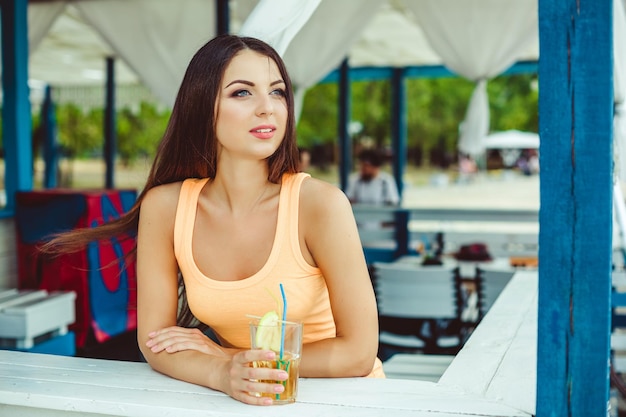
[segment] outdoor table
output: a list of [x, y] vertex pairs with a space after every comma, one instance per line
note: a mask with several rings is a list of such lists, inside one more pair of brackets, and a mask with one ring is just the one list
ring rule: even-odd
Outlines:
[[297, 403], [268, 407], [252, 406], [241, 403], [220, 392], [170, 378], [153, 370], [145, 363], [79, 358], [8, 351], [0, 351], [0, 415], [13, 416], [151, 416], [155, 417], [200, 416], [356, 416], [360, 417], [388, 415], [392, 414], [396, 417], [511, 416], [527, 417], [529, 414], [493, 400], [466, 393], [460, 389], [425, 381], [363, 378], [337, 378], [333, 379], [303, 378], [300, 382]]

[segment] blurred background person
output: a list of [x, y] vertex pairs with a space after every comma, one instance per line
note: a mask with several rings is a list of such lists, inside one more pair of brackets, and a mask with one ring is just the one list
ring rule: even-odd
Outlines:
[[470, 155], [461, 153], [459, 156], [459, 163], [458, 161], [459, 172], [458, 183], [468, 183], [472, 181], [478, 170], [475, 162]]
[[353, 205], [354, 204], [385, 205], [398, 205], [400, 201], [397, 185], [392, 175], [381, 170], [384, 160], [382, 153], [376, 149], [364, 149], [358, 154], [359, 166], [359, 171], [351, 174], [349, 178], [346, 194]]

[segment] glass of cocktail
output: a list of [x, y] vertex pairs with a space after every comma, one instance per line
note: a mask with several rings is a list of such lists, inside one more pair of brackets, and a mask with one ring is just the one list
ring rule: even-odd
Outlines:
[[259, 393], [258, 395], [273, 398], [275, 404], [295, 403], [297, 393], [300, 361], [302, 346], [302, 322], [280, 320], [276, 312], [269, 312], [261, 318], [253, 319], [250, 324], [251, 349], [273, 350], [276, 354], [276, 359], [272, 361], [254, 361], [251, 366], [259, 368], [281, 369], [288, 373], [288, 379], [284, 381], [265, 380], [260, 382], [284, 384], [284, 391], [278, 394], [266, 393]]

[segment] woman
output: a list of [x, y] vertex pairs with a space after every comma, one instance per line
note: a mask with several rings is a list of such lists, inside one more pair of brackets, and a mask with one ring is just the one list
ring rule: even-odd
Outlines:
[[[169, 122], [146, 185], [134, 208], [124, 218], [97, 229], [70, 232], [47, 246], [67, 249], [91, 240], [137, 231], [138, 343], [145, 358], [154, 369], [172, 377], [222, 391], [236, 399], [249, 404], [270, 405], [272, 398], [252, 396], [249, 392], [278, 393], [284, 386], [255, 380], [286, 380], [284, 371], [250, 367], [252, 361], [274, 359], [272, 351], [250, 350], [247, 315], [261, 315], [276, 308], [276, 296], [280, 297], [279, 284], [283, 284], [288, 304], [287, 318], [304, 322], [303, 350], [299, 374], [304, 377], [332, 377], [383, 376], [381, 364], [376, 358], [378, 335], [376, 304], [351, 208], [346, 196], [336, 187], [297, 172], [298, 154], [295, 138], [295, 124], [292, 86], [281, 58], [270, 46], [256, 39], [224, 35], [207, 42], [192, 58], [183, 80]], [[191, 313], [215, 332], [219, 345], [196, 328], [185, 327], [178, 306], [179, 294], [186, 296]], [[179, 288], [179, 272], [184, 280]]]

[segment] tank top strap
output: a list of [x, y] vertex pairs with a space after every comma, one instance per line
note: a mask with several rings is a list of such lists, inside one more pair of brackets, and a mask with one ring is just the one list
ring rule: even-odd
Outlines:
[[283, 193], [289, 200], [289, 204], [291, 209], [297, 209], [298, 205], [301, 185], [304, 179], [310, 177], [310, 174], [301, 172], [294, 174], [284, 174], [282, 181], [282, 186], [284, 189]]
[[179, 195], [174, 230], [174, 248], [176, 256], [182, 255], [181, 251], [184, 249], [186, 240], [192, 237], [199, 195], [202, 189], [209, 179], [207, 178], [201, 179], [191, 178], [183, 181]]
[[[276, 236], [281, 238], [282, 242], [274, 242], [284, 249], [291, 248], [286, 252], [281, 253], [283, 257], [287, 256], [290, 262], [296, 261], [299, 264], [304, 264], [299, 243], [298, 219], [299, 209], [299, 201], [301, 185], [304, 180], [311, 176], [306, 173], [299, 173], [295, 174], [284, 174], [282, 182], [281, 199], [280, 203], [283, 208], [279, 210], [280, 214], [278, 221], [278, 227], [283, 231]], [[280, 262], [287, 262], [284, 258]]]

